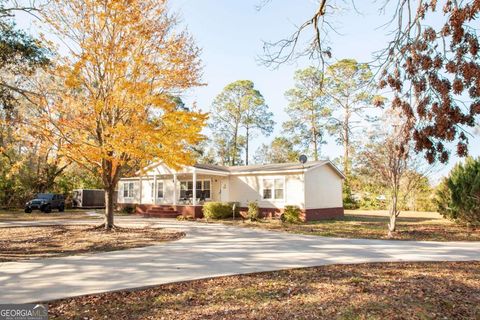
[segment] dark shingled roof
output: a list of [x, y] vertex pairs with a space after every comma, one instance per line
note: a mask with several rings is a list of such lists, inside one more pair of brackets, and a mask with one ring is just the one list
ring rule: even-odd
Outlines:
[[251, 173], [269, 171], [277, 171], [298, 170], [307, 169], [324, 164], [330, 162], [327, 160], [321, 160], [319, 161], [311, 161], [304, 164], [296, 162], [294, 163], [267, 164], [254, 165], [242, 166], [223, 166], [207, 164], [195, 164], [194, 167], [196, 168], [217, 171], [236, 173]]
[[198, 164], [198, 163], [194, 165], [195, 168], [208, 170], [217, 171], [229, 172], [228, 168], [224, 166], [215, 165], [211, 164]]
[[298, 162], [292, 163], [269, 164], [265, 164], [244, 166], [233, 166], [227, 167], [230, 172], [244, 172], [246, 173], [262, 171], [275, 171], [298, 170], [307, 169], [329, 162], [325, 160], [319, 161], [311, 161], [304, 164]]
[[[319, 161], [309, 161], [304, 164], [297, 162], [292, 163], [270, 164], [266, 164], [243, 166], [224, 166], [209, 164], [195, 164], [194, 167], [200, 169], [212, 171], [222, 172], [229, 173], [235, 173], [239, 174], [244, 173], [246, 174], [260, 172], [275, 172], [299, 170], [308, 169], [326, 164], [336, 171], [340, 177], [344, 178], [343, 173], [334, 165], [328, 160], [321, 160]], [[153, 168], [161, 163], [156, 163], [158, 164], [153, 164], [144, 169], [146, 170]]]

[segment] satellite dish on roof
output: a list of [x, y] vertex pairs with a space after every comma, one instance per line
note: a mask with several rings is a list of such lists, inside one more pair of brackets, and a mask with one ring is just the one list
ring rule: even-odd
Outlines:
[[300, 155], [299, 160], [302, 164], [305, 164], [308, 160], [307, 156], [305, 155]]

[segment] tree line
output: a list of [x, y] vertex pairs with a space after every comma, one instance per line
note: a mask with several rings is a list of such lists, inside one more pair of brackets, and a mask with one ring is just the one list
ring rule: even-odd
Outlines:
[[[325, 74], [319, 68], [311, 67], [296, 71], [295, 76], [295, 87], [284, 93], [289, 104], [284, 108], [289, 120], [283, 123], [281, 136], [275, 137], [270, 144], [263, 144], [253, 157], [255, 163], [289, 162], [298, 160], [298, 155], [304, 153], [314, 160], [319, 160], [322, 156], [322, 148], [329, 134], [344, 148], [343, 164], [344, 171], [348, 173], [350, 157], [355, 132], [363, 120], [371, 121], [364, 111], [370, 108], [375, 108], [383, 104], [384, 98], [376, 94], [376, 89], [372, 86], [373, 74], [368, 65], [351, 59], [344, 59], [328, 67]], [[250, 148], [251, 140], [259, 134], [269, 136], [274, 130], [275, 123], [271, 112], [263, 96], [251, 80], [240, 80], [227, 85], [215, 99], [211, 109], [210, 128], [213, 136], [203, 148], [202, 161], [232, 166], [251, 163], [252, 158]]]

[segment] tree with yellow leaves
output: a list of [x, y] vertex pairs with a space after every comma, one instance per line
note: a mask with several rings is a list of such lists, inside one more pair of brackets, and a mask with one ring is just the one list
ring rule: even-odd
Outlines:
[[168, 12], [167, 0], [52, 0], [43, 15], [44, 20], [57, 36], [68, 53], [53, 69], [53, 76], [61, 81], [61, 88], [52, 92], [43, 91], [40, 118], [35, 127], [39, 134], [49, 137], [60, 136], [62, 140], [62, 147], [59, 151], [67, 158], [101, 177], [106, 195], [105, 229], [114, 228], [113, 209], [114, 191], [120, 177], [136, 167], [141, 167], [153, 160], [159, 160], [174, 168], [194, 161], [188, 147], [202, 140], [201, 131], [208, 117], [200, 111], [180, 109], [172, 98], [188, 88], [199, 85], [201, 69], [199, 58], [199, 51], [186, 31], [178, 30], [178, 20]]

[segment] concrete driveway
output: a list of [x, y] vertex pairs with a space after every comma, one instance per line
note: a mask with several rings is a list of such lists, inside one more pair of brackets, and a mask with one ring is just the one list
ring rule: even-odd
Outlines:
[[[228, 275], [332, 264], [396, 261], [451, 261], [480, 260], [480, 242], [452, 242], [448, 243], [434, 242], [392, 241], [328, 238], [298, 235], [232, 227], [214, 224], [204, 224], [189, 222], [179, 222], [170, 220], [121, 218], [116, 221], [120, 225], [146, 225], [184, 230], [188, 235], [182, 240], [161, 245], [112, 252], [19, 262], [0, 263], [0, 303], [21, 303], [49, 300], [94, 293], [155, 285], [173, 282]], [[0, 226], [15, 225], [12, 223], [0, 223]], [[48, 222], [31, 223], [20, 224], [48, 224]], [[58, 221], [59, 224], [72, 222]]]

